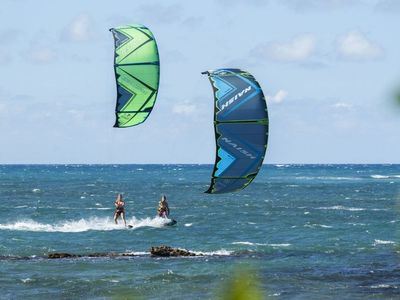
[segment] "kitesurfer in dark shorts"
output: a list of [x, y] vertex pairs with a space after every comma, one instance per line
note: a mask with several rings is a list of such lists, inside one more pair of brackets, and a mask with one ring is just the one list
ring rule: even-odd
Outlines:
[[164, 195], [162, 195], [160, 200], [157, 212], [158, 212], [158, 216], [164, 218], [168, 218], [170, 212], [166, 196]]
[[114, 218], [115, 224], [118, 224], [117, 220], [121, 215], [125, 225], [126, 227], [125, 210], [125, 204], [121, 194], [119, 194], [118, 193], [117, 198], [115, 201], [115, 205], [116, 209], [115, 211]]

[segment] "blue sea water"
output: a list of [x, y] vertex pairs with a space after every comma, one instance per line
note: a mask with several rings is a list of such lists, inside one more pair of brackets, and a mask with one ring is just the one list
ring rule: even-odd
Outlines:
[[[214, 299], [237, 270], [250, 267], [259, 278], [265, 298], [290, 299], [331, 299], [400, 298], [400, 165], [264, 165], [259, 175], [249, 187], [239, 193], [218, 195], [203, 194], [208, 187], [212, 165], [1, 165], [0, 170], [0, 299], [109, 299], [131, 297], [146, 299]], [[200, 257], [178, 258], [156, 258], [149, 255], [149, 247], [163, 244], [206, 254]], [[126, 202], [127, 220], [134, 228], [129, 229], [113, 224], [113, 203], [118, 192], [123, 192]], [[65, 252], [77, 254], [108, 252], [136, 254], [132, 257], [115, 257], [60, 259], [51, 260], [44, 257], [53, 252]], [[157, 205], [161, 194], [167, 194], [172, 217], [179, 222], [175, 227], [162, 226], [163, 221], [155, 217]]]

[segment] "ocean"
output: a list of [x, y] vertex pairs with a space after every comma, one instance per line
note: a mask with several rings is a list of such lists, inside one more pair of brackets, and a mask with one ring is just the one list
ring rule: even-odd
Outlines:
[[[247, 275], [257, 281], [264, 298], [281, 299], [331, 299], [400, 298], [400, 165], [264, 165], [254, 182], [243, 191], [231, 194], [213, 195], [206, 194], [212, 170], [212, 165], [0, 165], [0, 299], [217, 299], [233, 276], [244, 269], [252, 270]], [[149, 248], [161, 245], [166, 245], [204, 254], [196, 257], [167, 258], [151, 257]], [[126, 202], [127, 223], [134, 227], [130, 229], [113, 223], [114, 201], [118, 192], [122, 193]], [[163, 221], [155, 216], [160, 195], [165, 193], [169, 202], [172, 217], [179, 222], [174, 226], [163, 226]], [[91, 257], [48, 259], [47, 255], [54, 252], [63, 252], [81, 255], [93, 253], [128, 253], [134, 256]]]

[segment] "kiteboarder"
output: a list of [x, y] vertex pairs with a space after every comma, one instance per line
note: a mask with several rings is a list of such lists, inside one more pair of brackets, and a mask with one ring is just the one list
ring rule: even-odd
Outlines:
[[122, 214], [122, 218], [124, 221], [125, 226], [126, 226], [125, 211], [125, 204], [123, 198], [121, 194], [118, 194], [116, 199], [115, 201], [115, 205], [116, 209], [115, 211], [114, 218], [115, 224], [118, 224], [117, 220]]
[[162, 195], [160, 201], [159, 200], [159, 205], [157, 211], [158, 212], [158, 216], [164, 218], [168, 218], [170, 212], [166, 196], [164, 195]]

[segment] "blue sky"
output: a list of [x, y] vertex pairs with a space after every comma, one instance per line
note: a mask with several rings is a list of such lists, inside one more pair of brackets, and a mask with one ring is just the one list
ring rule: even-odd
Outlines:
[[[282, 0], [128, 1], [97, 1], [3, 0], [0, 12], [0, 163], [213, 163], [215, 152], [212, 91], [209, 81], [201, 71], [223, 67], [237, 67], [251, 72], [260, 83], [267, 97], [270, 119], [270, 136], [265, 163], [400, 163], [400, 114], [392, 105], [392, 94], [400, 84], [400, 41], [398, 35], [400, 24], [400, 0]], [[116, 92], [113, 65], [113, 38], [108, 28], [129, 23], [142, 23], [153, 31], [159, 46], [161, 65], [161, 80], [159, 94], [154, 110], [145, 123], [128, 129], [113, 129]]]

